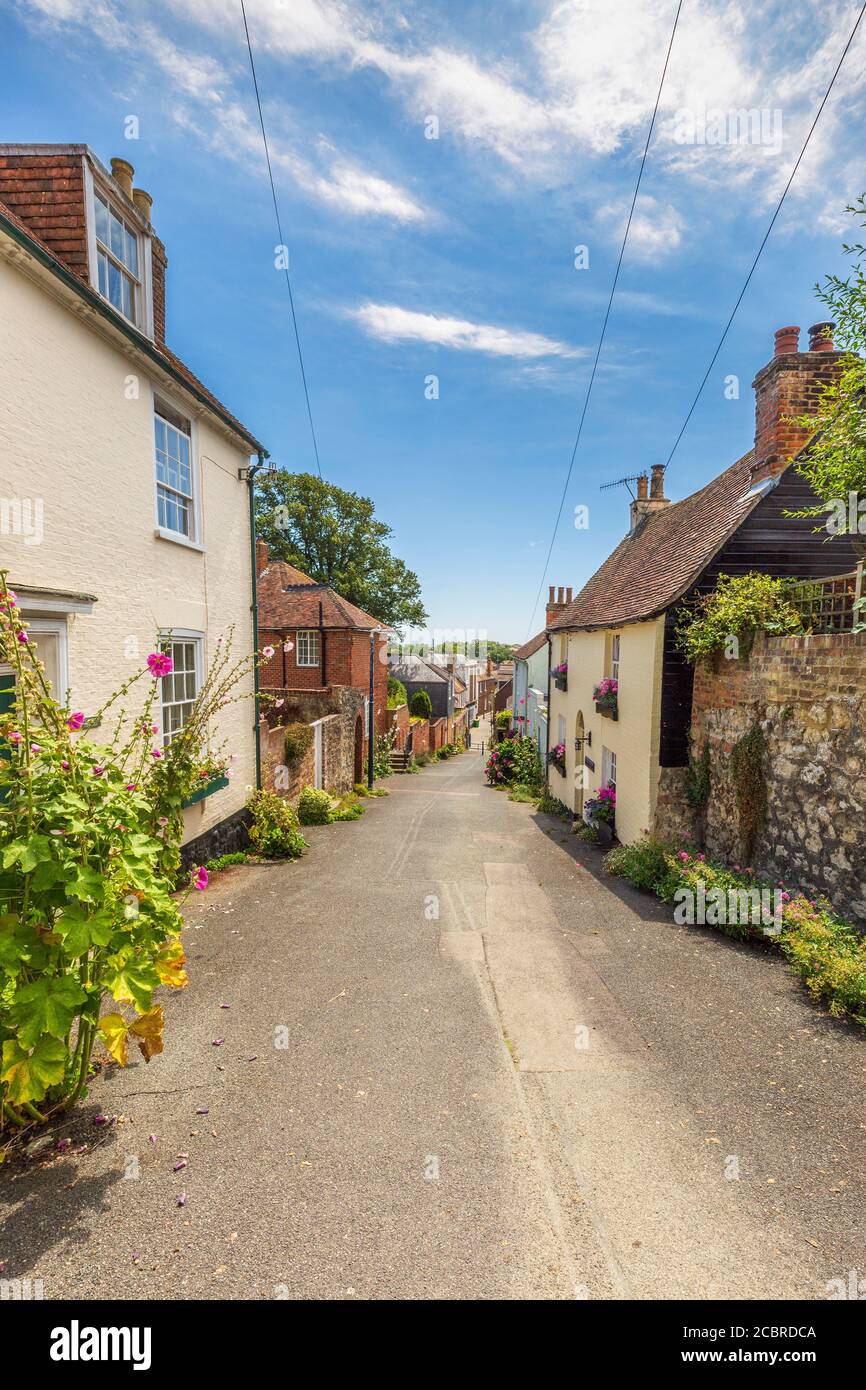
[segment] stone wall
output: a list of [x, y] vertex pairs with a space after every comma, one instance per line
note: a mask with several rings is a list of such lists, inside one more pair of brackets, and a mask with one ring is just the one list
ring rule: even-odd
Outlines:
[[711, 790], [706, 815], [706, 847], [711, 855], [740, 863], [742, 852], [730, 755], [737, 741], [757, 723], [766, 740], [765, 775], [768, 813], [750, 860], [756, 871], [827, 898], [842, 915], [866, 925], [866, 634], [840, 634], [777, 638], [759, 635], [749, 658], [720, 662], [718, 671], [700, 665], [695, 676], [692, 737], [697, 752], [709, 741], [711, 765]]
[[[365, 700], [364, 694], [351, 687], [334, 686], [313, 691], [281, 689], [269, 691], [280, 704], [271, 708], [262, 729], [262, 785], [296, 802], [304, 786], [314, 784], [314, 752], [312, 744], [303, 756], [290, 766], [285, 761], [285, 725], [292, 722], [312, 723], [321, 719], [323, 784], [326, 789], [341, 792], [351, 790], [355, 780], [355, 732], [358, 713], [363, 716]], [[363, 766], [366, 769], [366, 737], [364, 741]], [[280, 767], [288, 767], [288, 773], [276, 773]]]

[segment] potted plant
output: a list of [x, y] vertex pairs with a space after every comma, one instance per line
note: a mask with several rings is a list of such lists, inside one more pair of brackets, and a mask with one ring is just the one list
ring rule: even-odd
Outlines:
[[554, 767], [564, 777], [566, 774], [566, 750], [564, 742], [560, 742], [551, 749], [548, 754], [548, 764]]
[[614, 830], [616, 799], [616, 790], [612, 784], [607, 784], [599, 789], [596, 797], [586, 801], [584, 807], [584, 817], [587, 823], [595, 828], [599, 841], [606, 844], [611, 844], [614, 836]]
[[559, 690], [566, 691], [567, 687], [568, 661], [564, 661], [552, 669], [552, 673], [554, 678], [554, 683]]
[[597, 712], [606, 717], [618, 721], [618, 681], [611, 677], [606, 677], [594, 688], [593, 697]]

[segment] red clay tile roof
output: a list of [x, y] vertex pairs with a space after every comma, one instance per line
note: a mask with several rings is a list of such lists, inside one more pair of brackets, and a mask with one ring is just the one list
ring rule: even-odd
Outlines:
[[756, 496], [747, 499], [753, 455], [752, 450], [700, 490], [681, 501], [649, 515], [617, 547], [568, 606], [550, 623], [550, 630], [614, 626], [647, 619], [661, 613], [686, 592], [750, 510], [761, 500]]
[[320, 623], [320, 602], [322, 607], [321, 620], [326, 629], [349, 629], [365, 631], [386, 626], [323, 584], [319, 584], [284, 561], [276, 560], [270, 562], [258, 575], [258, 619], [260, 628], [276, 630], [319, 627]]
[[544, 629], [515, 650], [514, 655], [514, 660], [527, 660], [533, 655], [546, 643], [548, 630]]
[[[145, 351], [156, 355], [173, 375], [180, 378], [207, 404], [211, 405], [256, 451], [264, 446], [256, 438], [164, 343], [151, 340], [113, 311], [106, 301], [93, 290], [89, 283], [86, 258], [86, 241], [79, 238], [73, 229], [51, 225], [74, 220], [75, 216], [84, 217], [83, 187], [69, 190], [69, 197], [75, 201], [75, 208], [80, 203], [80, 212], [51, 219], [39, 214], [39, 191], [28, 180], [28, 192], [18, 194], [16, 207], [4, 200], [15, 196], [4, 188], [5, 198], [0, 200], [0, 229], [4, 221], [36, 246], [54, 267], [70, 272], [79, 283], [76, 287], [83, 296], [98, 304], [101, 309], [108, 308], [121, 328], [131, 337], [139, 340]], [[61, 171], [51, 169], [51, 177], [41, 180], [47, 185], [52, 183], [52, 193], [58, 192], [58, 183], [67, 182], [54, 177]], [[69, 147], [84, 152], [86, 147]], [[81, 254], [82, 245], [85, 249], [84, 261]], [[64, 207], [64, 214], [70, 210]]]

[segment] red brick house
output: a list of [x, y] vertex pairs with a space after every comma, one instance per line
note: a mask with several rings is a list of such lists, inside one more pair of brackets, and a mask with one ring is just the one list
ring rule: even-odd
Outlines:
[[[371, 633], [376, 647], [373, 669], [374, 727], [377, 735], [385, 732], [390, 722], [387, 709], [388, 679], [387, 647], [390, 629], [327, 586], [317, 582], [282, 560], [270, 560], [267, 543], [257, 540], [258, 611], [260, 648], [272, 645], [275, 654], [260, 670], [261, 688], [321, 694], [334, 687], [348, 687], [368, 698], [370, 686], [370, 655]], [[363, 718], [363, 736], [368, 726]]]

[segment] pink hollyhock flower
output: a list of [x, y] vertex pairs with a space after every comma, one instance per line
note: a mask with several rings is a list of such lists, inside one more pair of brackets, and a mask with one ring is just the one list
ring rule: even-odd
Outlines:
[[27, 632], [21, 629], [17, 634], [17, 639], [19, 643], [23, 644], [27, 644], [29, 640]]
[[209, 877], [207, 870], [204, 866], [200, 866], [192, 882], [194, 888], [203, 892], [208, 885]]
[[697, 859], [701, 862], [705, 862], [705, 854], [701, 853], [697, 855]]
[[137, 784], [126, 784], [126, 789], [131, 792], [137, 790]]
[[165, 826], [169, 823], [167, 817], [163, 816], [158, 818], [158, 822], [161, 826]]
[[16, 593], [10, 589], [7, 592], [7, 602], [9, 607], [16, 607], [18, 602]]
[[173, 669], [173, 663], [171, 658], [166, 653], [150, 653], [147, 658], [147, 665], [151, 673], [154, 678], [165, 676], [171, 673]]
[[283, 651], [286, 653], [290, 653], [293, 649], [294, 644], [290, 641], [286, 641], [288, 642], [283, 643]]
[[104, 766], [95, 765], [92, 769], [92, 774], [96, 777], [100, 777], [104, 774], [105, 770]]
[[784, 891], [780, 894], [780, 898], [782, 902], [787, 902], [791, 900], [791, 895], [788, 891]]
[[680, 851], [678, 856], [680, 860], [684, 863], [688, 861], [689, 857], [688, 853], [684, 851]]
[[35, 754], [41, 752], [41, 746], [33, 742], [30, 746], [31, 752]]
[[16, 745], [22, 741], [22, 736], [20, 732], [16, 731], [9, 732], [8, 738], [10, 742]]
[[70, 765], [68, 761], [64, 760], [60, 764], [63, 771], [69, 770]]
[[71, 714], [67, 721], [67, 726], [70, 731], [77, 731], [81, 729], [85, 720], [84, 712], [78, 711]]
[[161, 750], [155, 748], [151, 750], [151, 756], [155, 759], [159, 759], [163, 756]]
[[265, 645], [262, 650], [262, 654], [266, 659], [270, 659], [275, 653], [275, 649], [269, 645]]

